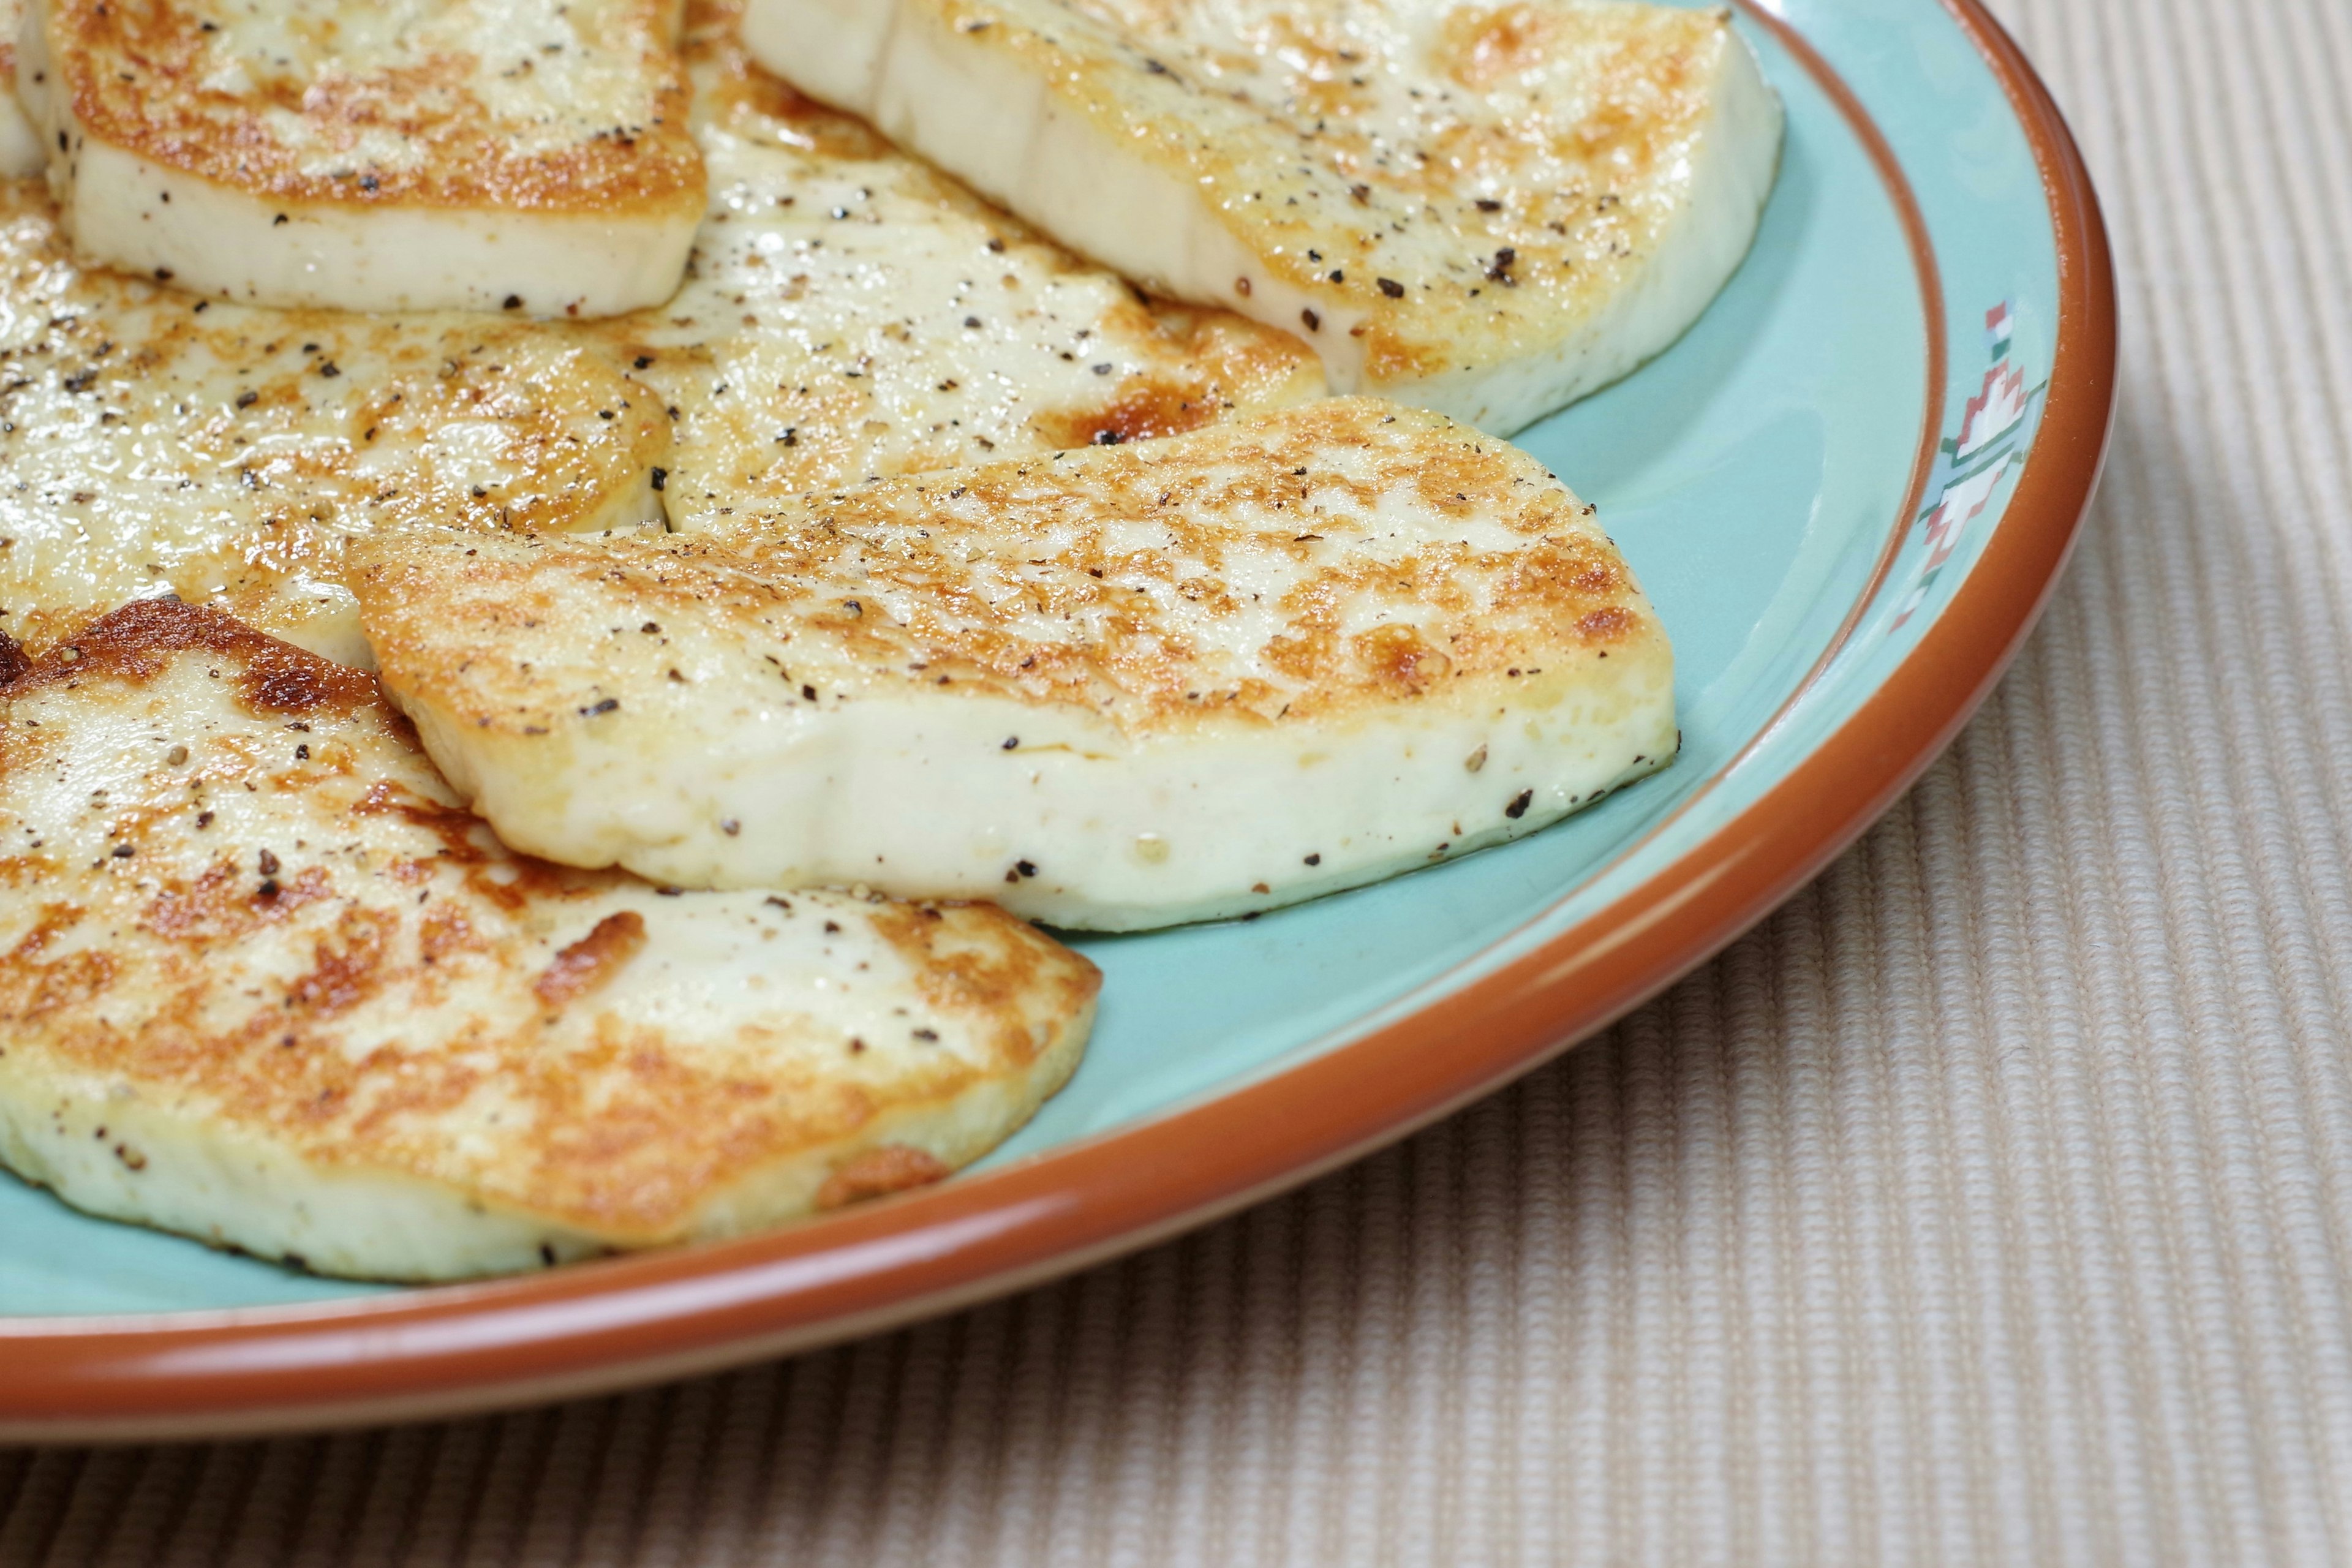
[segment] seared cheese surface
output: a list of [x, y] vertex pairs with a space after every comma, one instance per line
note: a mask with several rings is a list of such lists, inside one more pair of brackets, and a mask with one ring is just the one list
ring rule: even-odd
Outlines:
[[37, 121], [69, 229], [85, 256], [211, 294], [259, 303], [381, 310], [467, 308], [604, 315], [657, 301], [672, 292], [703, 205], [701, 164], [686, 122], [687, 92], [674, 51], [675, 0], [405, 0], [358, 5], [314, 0], [32, 0], [22, 33], [22, 96]]
[[214, 612], [158, 601], [112, 614], [5, 689], [0, 768], [0, 1162], [82, 1207], [342, 1275], [424, 1280], [535, 1267], [602, 1250], [728, 1235], [941, 1175], [993, 1145], [1067, 1077], [1081, 1049], [1097, 981], [1091, 965], [993, 908], [918, 906], [847, 894], [704, 893], [670, 896], [623, 874], [571, 872], [509, 854], [455, 802], [369, 678], [269, 640]]
[[431, 521], [478, 527], [603, 531], [661, 516], [651, 477], [669, 448], [671, 420], [609, 346], [576, 329], [457, 314], [371, 318], [330, 311], [277, 311], [215, 303], [75, 262], [58, 231], [52, 205], [37, 183], [0, 184], [0, 625], [32, 647], [127, 599], [169, 591], [193, 602], [221, 600], [268, 629], [348, 661], [366, 658], [339, 568], [344, 539], [392, 521]]
[[1301, 335], [1322, 355], [1332, 388], [1406, 399], [1505, 434], [1622, 374], [1666, 345], [1702, 310], [1747, 251], [1778, 163], [1780, 109], [1725, 10], [1686, 10], [1605, 0], [1491, 4], [1470, 0], [750, 0], [744, 37], [757, 58], [815, 97], [851, 110], [1067, 244], [1173, 296], [1225, 306]]
[[1297, 339], [1224, 312], [1140, 301], [1116, 275], [1072, 258], [847, 117], [813, 103], [750, 63], [736, 41], [733, 7], [702, 4], [690, 14], [688, 52], [696, 91], [694, 123], [710, 175], [710, 205], [682, 289], [662, 307], [606, 324], [606, 335], [681, 414], [664, 496], [674, 527], [691, 528], [817, 487], [1192, 429], [1228, 415], [1300, 402], [1323, 393], [1319, 365]]
[[682, 537], [595, 544], [400, 530], [355, 546], [352, 583], [385, 681], [446, 773], [509, 843], [551, 858], [702, 887], [863, 883], [905, 896], [993, 897], [1013, 911], [1074, 928], [1133, 929], [1245, 912], [1354, 885], [1537, 828], [1671, 761], [1677, 748], [1669, 644], [1636, 583], [1587, 508], [1523, 453], [1438, 416], [1352, 398], [1223, 425], [1168, 440], [856, 486]]

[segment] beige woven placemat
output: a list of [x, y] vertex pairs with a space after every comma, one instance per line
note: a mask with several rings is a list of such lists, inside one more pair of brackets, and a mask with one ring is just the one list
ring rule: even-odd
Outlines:
[[2352, 1562], [2352, 0], [2013, 0], [2010, 18], [2070, 110], [2104, 189], [2124, 271], [2125, 392], [2112, 468], [2075, 568], [2016, 671], [1953, 752], [1878, 830], [1772, 921], [1608, 1037], [1403, 1147], [1211, 1231], [1054, 1288], [849, 1349], [641, 1395], [508, 1417], [330, 1440], [0, 1457], [0, 1564], [883, 1563], [941, 1564]]

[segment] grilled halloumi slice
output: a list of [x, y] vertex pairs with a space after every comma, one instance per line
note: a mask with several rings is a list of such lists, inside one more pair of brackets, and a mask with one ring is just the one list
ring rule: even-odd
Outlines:
[[339, 565], [343, 539], [391, 521], [424, 520], [477, 526], [600, 531], [661, 518], [653, 479], [669, 451], [671, 419], [608, 344], [578, 328], [453, 313], [370, 318], [330, 311], [276, 311], [207, 301], [73, 261], [37, 182], [0, 184], [0, 625], [33, 648], [124, 600], [170, 590], [193, 602], [218, 600], [272, 632], [346, 661], [367, 658]]
[[1140, 301], [1117, 276], [1068, 256], [848, 118], [810, 102], [749, 62], [736, 39], [734, 5], [698, 3], [689, 13], [688, 55], [712, 201], [684, 288], [664, 307], [607, 324], [607, 335], [681, 416], [664, 496], [673, 525], [683, 529], [822, 486], [1189, 430], [1231, 414], [1302, 402], [1324, 392], [1318, 363], [1296, 339], [1227, 313]]
[[855, 894], [665, 893], [624, 874], [570, 872], [509, 854], [451, 796], [370, 678], [270, 640], [213, 611], [155, 600], [113, 613], [35, 668], [11, 658], [0, 742], [0, 1162], [81, 1207], [344, 1276], [431, 1280], [525, 1268], [603, 1251], [728, 1235], [940, 1177], [993, 1146], [1066, 1079], [1082, 1051], [1098, 978], [1091, 964], [992, 907], [912, 905]]
[[674, 50], [677, 0], [406, 0], [395, 5], [323, 5], [308, 0], [29, 0], [19, 44], [18, 93], [40, 133], [68, 230], [84, 257], [239, 302], [359, 310], [500, 309], [532, 314], [611, 314], [657, 302], [673, 292], [704, 205], [701, 163], [686, 122], [687, 95]]
[[1162, 291], [1301, 332], [1321, 355], [1333, 389], [1401, 398], [1506, 434], [1622, 374], [1671, 342], [1702, 310], [1747, 252], [1772, 181], [1780, 135], [1780, 105], [1725, 9], [1696, 11], [1601, 0], [749, 0], [743, 36], [755, 57], [816, 98], [851, 110], [1070, 246]]
[[1670, 762], [1678, 748], [1668, 639], [1592, 511], [1521, 452], [1436, 416], [1347, 398], [1152, 442], [859, 486], [690, 535], [599, 544], [404, 529], [355, 544], [352, 582], [387, 686], [454, 784], [513, 846], [576, 866], [621, 865], [673, 884], [703, 887], [865, 884], [905, 896], [992, 897], [1015, 912], [1071, 928], [1128, 930], [1250, 912], [1370, 880], [1536, 829]]

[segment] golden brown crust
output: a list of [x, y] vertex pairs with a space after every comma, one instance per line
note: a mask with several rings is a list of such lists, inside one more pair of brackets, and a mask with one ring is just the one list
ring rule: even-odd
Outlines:
[[33, 661], [15, 637], [0, 630], [0, 692], [13, 685], [33, 668]]
[[346, 716], [383, 707], [382, 693], [372, 677], [267, 637], [222, 612], [166, 597], [131, 603], [99, 618], [10, 682], [16, 695], [47, 686], [101, 677], [142, 686], [161, 674], [175, 653], [201, 651], [229, 656], [236, 670], [236, 688], [247, 710], [259, 714], [302, 716], [328, 708]]
[[903, 1145], [887, 1144], [860, 1152], [843, 1164], [819, 1189], [815, 1206], [825, 1211], [935, 1184], [952, 1173], [943, 1163], [926, 1152]]
[[1032, 426], [1048, 449], [1072, 449], [1098, 445], [1117, 445], [1196, 431], [1236, 413], [1282, 405], [1310, 357], [1297, 340], [1221, 310], [1193, 309], [1158, 300], [1118, 309], [1096, 329], [1108, 346], [1137, 345], [1161, 367], [1127, 380], [1104, 399], [1042, 409], [1032, 417]]
[[[572, 47], [605, 48], [631, 58], [648, 81], [636, 116], [550, 145], [517, 146], [531, 121], [520, 122], [485, 95], [484, 78], [501, 73], [464, 47], [378, 67], [228, 75], [214, 45], [224, 29], [200, 0], [49, 0], [52, 67], [83, 133], [162, 166], [288, 204], [484, 208], [612, 216], [701, 205], [701, 164], [687, 124], [686, 83], [667, 48], [667, 0], [631, 0], [595, 8], [595, 28]], [[527, 55], [511, 70], [531, 69]]]
[[1090, 963], [1068, 963], [1064, 950], [1037, 943], [1028, 924], [992, 904], [942, 900], [877, 905], [870, 917], [877, 931], [909, 963], [923, 998], [933, 1007], [1000, 1019], [992, 1046], [1007, 1061], [1033, 1062], [1049, 1042], [1020, 1020], [1023, 1010], [1043, 995], [1051, 1013], [1075, 1015], [1091, 1008], [1100, 992], [1101, 974]]
[[534, 994], [550, 1008], [560, 1008], [607, 984], [646, 945], [646, 932], [643, 916], [632, 910], [604, 917], [586, 936], [562, 949], [533, 984]]

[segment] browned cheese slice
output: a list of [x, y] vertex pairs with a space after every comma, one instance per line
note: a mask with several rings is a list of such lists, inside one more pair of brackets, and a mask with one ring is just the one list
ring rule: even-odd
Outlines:
[[1250, 912], [1374, 879], [1539, 828], [1670, 763], [1677, 749], [1671, 647], [1657, 617], [1591, 509], [1522, 452], [1442, 417], [1367, 399], [1339, 399], [1166, 439], [824, 491], [698, 534], [589, 542], [400, 530], [358, 545], [352, 583], [387, 684], [449, 776], [509, 843], [570, 864], [618, 865], [688, 887], [867, 884], [905, 896], [994, 897], [1017, 912], [1078, 929], [1134, 929]]

